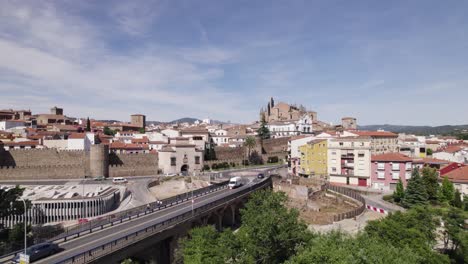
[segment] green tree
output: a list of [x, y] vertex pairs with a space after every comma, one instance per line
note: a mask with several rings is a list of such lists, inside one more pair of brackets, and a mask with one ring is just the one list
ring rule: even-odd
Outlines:
[[422, 179], [419, 174], [418, 168], [415, 168], [409, 181], [406, 189], [404, 197], [402, 200], [402, 205], [407, 208], [413, 207], [414, 206], [423, 205], [427, 204], [428, 198], [424, 183]]
[[267, 126], [267, 122], [266, 121], [265, 116], [263, 113], [261, 118], [260, 125], [260, 126], [257, 132], [259, 136], [262, 140], [265, 139], [269, 139], [270, 137], [270, 132]]
[[88, 116], [86, 123], [86, 131], [89, 131], [87, 132], [91, 131], [91, 125], [89, 117]]
[[437, 201], [438, 197], [438, 191], [439, 187], [438, 180], [438, 174], [436, 168], [424, 167], [422, 171], [422, 178], [426, 191], [428, 195], [428, 199], [431, 201]]
[[[24, 223], [19, 223], [15, 225], [14, 225], [8, 234], [8, 241], [10, 244], [12, 250], [17, 250], [23, 247], [24, 247]], [[30, 244], [31, 240], [30, 232], [32, 227], [28, 224], [26, 228], [27, 236], [26, 238], [28, 242], [27, 244]]]
[[244, 146], [248, 148], [248, 157], [250, 157], [251, 153], [251, 149], [255, 147], [256, 145], [256, 140], [254, 136], [247, 136], [244, 143]]
[[[24, 213], [24, 206], [23, 202], [18, 199], [22, 196], [24, 189], [17, 186], [8, 190], [4, 189], [0, 189], [0, 218], [12, 215], [20, 215]], [[30, 206], [30, 202], [26, 201], [28, 207]]]
[[448, 258], [431, 250], [436, 242], [436, 228], [439, 226], [440, 222], [433, 212], [425, 207], [415, 207], [405, 212], [399, 212], [392, 213], [385, 218], [375, 221], [369, 221], [363, 232], [371, 237], [401, 248], [409, 248], [424, 259], [419, 263], [448, 263]]
[[139, 262], [130, 258], [126, 258], [128, 259], [124, 259], [122, 262], [121, 260], [121, 264], [139, 264]]
[[468, 231], [464, 229], [464, 224], [465, 218], [462, 210], [452, 207], [449, 211], [444, 214], [442, 218], [444, 222], [445, 231], [443, 239], [444, 243], [444, 247], [445, 251], [451, 255], [453, 259], [457, 260], [460, 263], [467, 263], [462, 261], [468, 255]]
[[464, 210], [467, 211], [468, 211], [468, 195], [464, 195], [463, 201], [464, 205]]
[[405, 247], [401, 248], [397, 245], [393, 245], [375, 237], [371, 237], [365, 234], [360, 234], [355, 238], [349, 235], [335, 231], [330, 233], [320, 235], [316, 237], [296, 255], [286, 262], [287, 264], [332, 263], [365, 263], [398, 264], [421, 263], [423, 258], [409, 248]]
[[144, 134], [145, 132], [145, 128], [140, 128], [139, 131], [139, 133]]
[[299, 213], [293, 209], [288, 209], [285, 205], [288, 197], [282, 192], [274, 192], [270, 190], [262, 190], [254, 193], [246, 205], [245, 209], [241, 209], [242, 228], [238, 231], [239, 240], [245, 252], [244, 261], [254, 260], [257, 263], [282, 263], [297, 252], [298, 247], [305, 244], [311, 237], [307, 230], [307, 226], [302, 222], [298, 220]]
[[432, 156], [433, 152], [434, 151], [430, 148], [428, 148], [426, 152], [426, 153], [428, 156]]
[[107, 135], [114, 136], [116, 132], [108, 127], [106, 125], [103, 130], [104, 134]]
[[393, 198], [394, 202], [398, 203], [402, 202], [401, 201], [404, 197], [405, 192], [404, 191], [404, 187], [402, 182], [400, 178], [396, 186], [396, 188], [393, 194]]
[[454, 194], [454, 198], [451, 203], [454, 207], [461, 208], [463, 208], [463, 202], [461, 198], [461, 194], [459, 190], [457, 189], [456, 189]]
[[181, 251], [183, 254], [183, 263], [188, 264], [217, 263], [224, 263], [224, 254], [222, 250], [221, 251], [218, 244], [219, 236], [220, 236], [213, 226], [207, 226], [205, 227], [197, 228], [190, 230], [189, 235], [190, 239], [185, 239], [181, 241]]
[[444, 177], [442, 184], [439, 191], [439, 198], [440, 202], [448, 204], [449, 203], [454, 199], [455, 190], [452, 182], [449, 181], [447, 177]]

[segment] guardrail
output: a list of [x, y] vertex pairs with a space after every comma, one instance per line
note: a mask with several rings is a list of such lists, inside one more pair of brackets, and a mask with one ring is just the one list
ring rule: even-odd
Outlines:
[[363, 213], [363, 212], [366, 208], [366, 203], [364, 198], [357, 192], [348, 188], [337, 186], [335, 186], [327, 184], [326, 189], [339, 193], [343, 195], [351, 198], [360, 202], [361, 206], [355, 209], [351, 210], [347, 212], [337, 214], [333, 216], [333, 221], [335, 222], [340, 221], [344, 219], [347, 219], [352, 218], [359, 215]]
[[[47, 241], [52, 242], [64, 242], [70, 239], [76, 238], [86, 234], [112, 226], [115, 224], [121, 223], [173, 206], [187, 201], [192, 198], [192, 191], [184, 193], [178, 195], [137, 207], [106, 216], [100, 217], [74, 227], [66, 228], [64, 232], [57, 236], [40, 241], [41, 242]], [[199, 197], [207, 194], [227, 188], [228, 180], [220, 183], [201, 188], [193, 191], [193, 198]], [[18, 254], [23, 252], [25, 250], [20, 250], [0, 256], [0, 262], [11, 260]]]
[[193, 213], [190, 211], [153, 225], [131, 234], [124, 235], [112, 241], [103, 244], [64, 260], [59, 262], [61, 264], [82, 264], [91, 262], [134, 243], [135, 243], [175, 225], [204, 214], [218, 207], [223, 206], [230, 201], [235, 200], [248, 195], [253, 191], [260, 189], [266, 188], [272, 185], [271, 177], [269, 177], [256, 185], [225, 197], [194, 209]]

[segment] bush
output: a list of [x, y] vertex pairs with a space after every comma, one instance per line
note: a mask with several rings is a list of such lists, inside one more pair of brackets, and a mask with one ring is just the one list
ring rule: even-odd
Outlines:
[[211, 168], [215, 170], [216, 169], [218, 169], [218, 164], [212, 164]]
[[272, 156], [274, 157], [269, 157], [267, 161], [267, 163], [277, 163], [279, 162], [279, 158], [276, 156]]
[[210, 166], [206, 164], [203, 166], [203, 170], [208, 171], [206, 170], [210, 170]]
[[382, 199], [385, 201], [389, 202], [393, 202], [393, 195], [391, 194], [387, 195], [384, 195]]

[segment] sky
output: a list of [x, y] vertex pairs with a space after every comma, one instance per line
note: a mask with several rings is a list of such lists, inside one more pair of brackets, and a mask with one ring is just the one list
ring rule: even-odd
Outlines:
[[129, 121], [131, 114], [144, 113], [148, 120], [168, 121], [183, 117], [209, 118], [235, 122], [251, 122], [258, 119], [260, 109], [273, 96], [276, 101], [299, 104], [318, 112], [319, 120], [336, 124], [344, 116], [355, 116], [361, 125], [380, 124], [425, 125], [468, 124], [468, 1], [347, 1], [325, 0], [321, 1], [227, 0], [109, 1], [105, 0], [21, 1], [1, 0], [0, 5], [0, 108], [30, 109], [35, 113], [47, 113], [52, 106], [63, 107], [67, 116]]

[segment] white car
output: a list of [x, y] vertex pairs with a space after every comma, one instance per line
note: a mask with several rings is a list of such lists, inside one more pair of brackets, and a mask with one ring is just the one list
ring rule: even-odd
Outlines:
[[114, 184], [125, 183], [129, 182], [126, 180], [128, 179], [126, 179], [122, 177], [114, 177], [112, 181], [113, 181]]
[[167, 177], [171, 177], [176, 176], [178, 175], [175, 173], [167, 173], [163, 176]]

